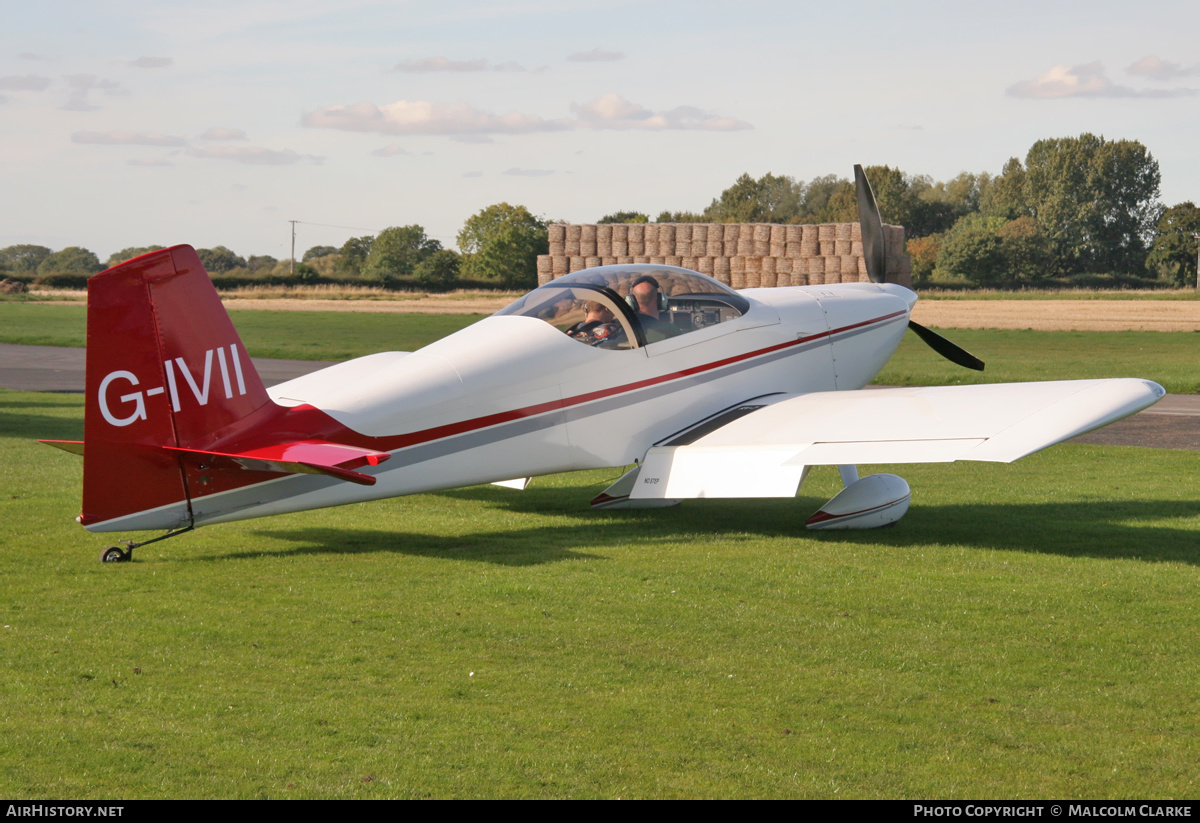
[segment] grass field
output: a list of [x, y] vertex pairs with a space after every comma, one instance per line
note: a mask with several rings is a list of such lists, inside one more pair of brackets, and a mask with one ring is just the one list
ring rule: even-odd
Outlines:
[[75, 457], [32, 443], [32, 437], [74, 438], [82, 433], [80, 397], [0, 392], [0, 655], [0, 795], [17, 798], [256, 797], [660, 797], [1191, 798], [1197, 797], [1200, 540], [1195, 453], [1074, 445], [1056, 447], [1010, 466], [971, 464], [901, 467], [914, 490], [913, 510], [897, 527], [871, 532], [809, 535], [802, 520], [839, 487], [835, 471], [816, 471], [796, 501], [691, 501], [678, 509], [639, 513], [591, 512], [586, 503], [617, 471], [540, 478], [524, 493], [489, 486], [215, 527], [137, 550], [137, 563], [101, 566], [95, 556], [106, 541], [75, 526], [81, 465]]

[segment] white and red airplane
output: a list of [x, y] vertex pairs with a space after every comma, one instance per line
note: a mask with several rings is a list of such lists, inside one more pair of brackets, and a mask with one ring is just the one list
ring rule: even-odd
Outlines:
[[869, 528], [897, 522], [909, 508], [909, 487], [894, 474], [858, 478], [856, 465], [973, 460], [1008, 462], [1149, 407], [1165, 394], [1159, 385], [1141, 378], [863, 390], [894, 352], [907, 327], [954, 362], [980, 369], [983, 364], [944, 338], [908, 319], [917, 295], [883, 279], [882, 231], [870, 187], [856, 166], [870, 283], [734, 291], [699, 272], [658, 265], [616, 265], [580, 271], [543, 285], [496, 314], [413, 353], [387, 352], [356, 359], [265, 389], [193, 248], [183, 245], [137, 257], [89, 279], [85, 441], [44, 441], [84, 456], [82, 525], [93, 532], [165, 530], [152, 540], [104, 549], [102, 561], [128, 560], [134, 547], [210, 524], [484, 483], [524, 486], [530, 476], [603, 467], [634, 467], [591, 502], [596, 508], [661, 506], [701, 497], [794, 497], [811, 465], [838, 465], [846, 488], [806, 521], [810, 528]]

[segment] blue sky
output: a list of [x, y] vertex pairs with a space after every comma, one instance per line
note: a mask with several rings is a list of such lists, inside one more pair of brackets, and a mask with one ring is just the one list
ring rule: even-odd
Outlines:
[[547, 218], [587, 223], [615, 210], [699, 210], [741, 174], [849, 175], [853, 163], [887, 164], [943, 181], [963, 171], [994, 173], [1040, 138], [1094, 133], [1144, 142], [1161, 165], [1164, 202], [1200, 201], [1200, 47], [1200, 4], [1189, 2], [854, 2], [654, 2], [519, 0], [512, 2], [394, 2], [298, 0], [47, 2], [6, 5], [0, 48], [0, 244], [83, 245], [102, 257], [126, 246], [158, 244], [226, 245], [240, 254], [289, 255], [290, 220], [298, 220], [297, 252], [392, 226], [418, 223], [448, 247], [469, 215], [495, 202], [518, 203]]

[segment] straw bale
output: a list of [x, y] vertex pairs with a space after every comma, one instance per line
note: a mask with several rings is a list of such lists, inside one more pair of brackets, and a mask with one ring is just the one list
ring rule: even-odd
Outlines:
[[789, 242], [785, 244], [784, 251], [782, 258], [795, 260], [802, 256], [801, 250], [803, 246], [798, 242]]
[[698, 270], [698, 258], [694, 256], [681, 256], [679, 265], [684, 268], [694, 271]]
[[836, 224], [823, 223], [825, 224], [819, 224], [817, 228], [818, 232], [818, 238], [822, 243], [836, 240]]
[[820, 257], [831, 257], [836, 255], [836, 241], [831, 240], [827, 241], [822, 240], [820, 243]]
[[682, 266], [682, 257], [677, 255], [668, 255], [664, 256], [664, 265], [679, 267]]
[[763, 259], [760, 286], [766, 288], [771, 288], [777, 285], [776, 258], [767, 257]]
[[661, 224], [650, 223], [648, 224], [643, 224], [643, 240], [648, 243], [653, 242], [658, 244], [660, 237]]
[[864, 253], [862, 241], [852, 241], [851, 246], [850, 253], [855, 256], [862, 257]]
[[727, 243], [732, 242], [736, 243], [740, 237], [741, 229], [740, 224], [719, 224], [723, 226], [722, 233], [723, 235], [722, 240]]
[[[719, 257], [724, 256], [724, 250], [725, 244], [723, 240], [723, 231], [715, 230], [709, 233], [705, 249], [706, 255], [710, 257]], [[721, 227], [713, 227], [717, 229]]]
[[629, 238], [629, 226], [625, 224], [614, 224], [611, 226], [612, 234], [612, 242], [627, 242]]
[[621, 256], [629, 254], [629, 244], [627, 240], [616, 240], [614, 239], [611, 244], [612, 254], [616, 256]]
[[675, 242], [676, 228], [675, 224], [660, 224], [658, 227], [658, 239], [661, 253], [665, 255], [670, 253]]
[[552, 259], [552, 273], [555, 278], [562, 276], [568, 273], [568, 258], [564, 256], [554, 256]]
[[602, 224], [596, 226], [596, 238], [597, 254], [603, 257], [612, 254], [612, 237], [613, 235], [612, 226], [608, 224]]
[[601, 256], [601, 266], [609, 266], [617, 264], [618, 261], [616, 255], [609, 255], [605, 256]]
[[593, 225], [581, 225], [580, 254], [585, 257], [597, 255], [596, 246], [596, 232], [597, 226]]
[[820, 253], [820, 246], [819, 241], [815, 240], [805, 240], [800, 245], [800, 253], [799, 257], [803, 259], [808, 259], [818, 257]]
[[869, 282], [870, 278], [866, 266], [865, 258], [861, 257], [856, 257], [857, 263], [857, 273], [859, 282]]
[[593, 255], [593, 256], [585, 256], [585, 268], [594, 268], [601, 265], [601, 257]]
[[842, 282], [853, 282], [857, 278], [858, 270], [858, 258], [848, 255], [839, 255], [840, 265], [839, 273], [842, 277]]
[[812, 243], [819, 242], [819, 226], [814, 224], [806, 224], [800, 227], [802, 231], [801, 240], [802, 243]]
[[574, 256], [568, 257], [568, 268], [570, 274], [586, 268], [584, 257]]
[[559, 242], [565, 242], [566, 232], [566, 226], [563, 224], [551, 224], [548, 228], [548, 239], [550, 243]]
[[853, 223], [851, 226], [851, 242], [861, 242], [862, 238], [861, 233], [861, 224], [857, 223]]
[[634, 257], [627, 255], [618, 255], [616, 258], [616, 263], [621, 265], [625, 265], [634, 263], [635, 261]]
[[759, 223], [757, 224], [753, 224], [752, 229], [754, 240], [770, 243], [772, 225]]
[[657, 240], [647, 240], [643, 243], [644, 249], [644, 253], [649, 256], [655, 256], [661, 254], [662, 250], [662, 244]]
[[701, 257], [697, 259], [696, 270], [703, 274], [713, 276], [715, 268], [714, 263], [715, 262], [713, 257]]
[[707, 244], [709, 224], [693, 224], [691, 227], [691, 240], [694, 246], [698, 244], [703, 247]]
[[776, 272], [780, 274], [791, 274], [795, 267], [797, 261], [787, 257], [776, 259], [774, 264]]
[[785, 238], [784, 242], [788, 244], [798, 244], [802, 242], [803, 226], [799, 225], [788, 225], [784, 226], [785, 232]]
[[551, 256], [566, 256], [566, 246], [565, 241], [559, 240], [561, 241], [550, 241], [548, 252]]
[[763, 270], [763, 258], [759, 256], [753, 256], [744, 258], [744, 269], [748, 274], [752, 272], [759, 273]]
[[848, 256], [851, 252], [852, 243], [848, 240], [842, 240], [840, 239], [834, 242], [835, 251], [834, 253], [838, 256]]
[[577, 225], [566, 225], [565, 253], [569, 256], [578, 256], [580, 252], [581, 226]]
[[836, 224], [835, 235], [836, 240], [841, 241], [850, 242], [851, 238], [851, 223], [841, 223]]
[[665, 256], [649, 256], [649, 263], [653, 265], [665, 265]]
[[739, 256], [753, 256], [755, 253], [755, 242], [752, 233], [746, 232], [739, 236], [736, 248], [736, 254]]
[[675, 241], [677, 244], [681, 242], [691, 242], [694, 238], [695, 224], [685, 223], [687, 224], [675, 224]]
[[633, 258], [633, 263], [638, 264], [646, 264], [650, 263], [650, 258], [644, 255], [634, 255]]
[[646, 224], [642, 224], [631, 224], [627, 226], [627, 239], [630, 243], [637, 242], [643, 242], [645, 238], [644, 233]]
[[536, 261], [537, 271], [539, 275], [552, 273], [553, 268], [552, 259], [549, 255], [538, 255]]
[[674, 253], [680, 256], [689, 256], [693, 254], [695, 245], [691, 239], [681, 239], [677, 233], [674, 245]]
[[631, 238], [628, 242], [628, 254], [635, 256], [640, 256], [645, 254], [645, 243], [641, 240], [635, 240]]
[[774, 258], [784, 258], [786, 251], [786, 243], [770, 243], [769, 250], [770, 256]]

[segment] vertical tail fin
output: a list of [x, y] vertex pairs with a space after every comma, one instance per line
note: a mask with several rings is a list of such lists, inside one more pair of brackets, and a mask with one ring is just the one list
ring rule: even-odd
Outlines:
[[86, 527], [121, 518], [112, 528], [141, 529], [174, 528], [191, 524], [187, 477], [180, 457], [168, 449], [185, 444], [200, 446], [271, 402], [194, 248], [182, 245], [140, 256], [90, 278], [88, 285], [87, 349], [83, 512], [79, 520]]

